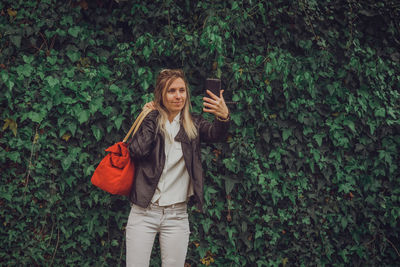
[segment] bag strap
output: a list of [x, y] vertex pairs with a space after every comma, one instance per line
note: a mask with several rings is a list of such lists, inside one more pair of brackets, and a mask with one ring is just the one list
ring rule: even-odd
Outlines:
[[153, 109], [151, 109], [146, 108], [142, 110], [142, 111], [138, 116], [127, 134], [123, 140], [124, 144], [129, 138], [129, 137], [133, 131], [132, 137], [135, 133], [136, 133], [144, 119], [152, 110]]

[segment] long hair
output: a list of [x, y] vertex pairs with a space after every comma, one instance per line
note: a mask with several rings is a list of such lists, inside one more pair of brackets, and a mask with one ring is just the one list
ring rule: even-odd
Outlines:
[[183, 109], [181, 113], [181, 121], [185, 131], [190, 140], [196, 138], [197, 134], [197, 130], [192, 119], [190, 112], [191, 105], [188, 84], [185, 78], [183, 70], [179, 69], [163, 69], [157, 77], [156, 82], [154, 94], [154, 103], [156, 107], [160, 114], [157, 120], [158, 127], [167, 139], [169, 136], [166, 132], [165, 124], [168, 119], [168, 112], [167, 108], [163, 105], [163, 100], [169, 87], [176, 79], [180, 78], [184, 81], [186, 89], [186, 100]]

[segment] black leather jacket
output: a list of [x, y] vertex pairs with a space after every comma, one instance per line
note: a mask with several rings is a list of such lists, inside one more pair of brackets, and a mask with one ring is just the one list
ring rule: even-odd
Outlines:
[[[156, 110], [149, 113], [142, 123], [139, 129], [129, 142], [129, 146], [130, 154], [135, 163], [135, 179], [129, 197], [130, 201], [139, 206], [145, 208], [149, 205], [154, 194], [165, 164], [164, 137], [160, 131], [156, 131], [157, 127], [157, 117], [159, 113]], [[175, 139], [176, 141], [181, 142], [184, 160], [185, 164], [193, 185], [194, 193], [193, 197], [197, 207], [202, 212], [203, 201], [203, 195], [204, 177], [201, 163], [200, 142], [216, 142], [225, 140], [228, 132], [229, 122], [222, 122], [216, 119], [212, 123], [206, 120], [201, 116], [193, 116], [194, 123], [198, 131], [198, 136], [194, 139], [190, 141], [182, 125]]]

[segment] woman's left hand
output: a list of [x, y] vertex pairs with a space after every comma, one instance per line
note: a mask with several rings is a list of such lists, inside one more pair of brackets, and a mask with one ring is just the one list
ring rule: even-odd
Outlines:
[[154, 102], [155, 101], [153, 101], [146, 103], [143, 107], [143, 109], [147, 109], [156, 110], [156, 108]]
[[203, 97], [204, 102], [203, 104], [204, 106], [202, 111], [207, 112], [215, 115], [222, 119], [227, 119], [229, 116], [229, 111], [227, 106], [224, 100], [223, 95], [224, 90], [220, 90], [220, 95], [219, 97], [211, 92], [211, 91], [208, 90], [206, 91], [210, 97]]

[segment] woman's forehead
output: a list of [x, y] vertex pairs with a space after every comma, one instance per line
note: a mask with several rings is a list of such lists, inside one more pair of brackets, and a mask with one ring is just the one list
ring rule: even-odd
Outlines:
[[169, 88], [186, 88], [186, 85], [183, 79], [181, 78], [177, 78], [170, 84]]

